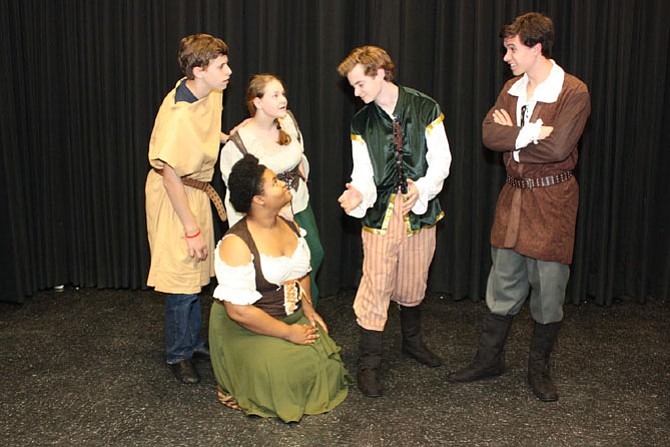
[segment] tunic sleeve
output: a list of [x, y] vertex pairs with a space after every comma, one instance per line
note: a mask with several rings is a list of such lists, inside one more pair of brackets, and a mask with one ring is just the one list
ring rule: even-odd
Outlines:
[[531, 143], [521, 152], [519, 157], [521, 163], [540, 163], [540, 164], [564, 161], [576, 147], [585, 127], [587, 119], [590, 114], [590, 96], [584, 84], [574, 87], [566, 88], [556, 105], [555, 119], [543, 124], [554, 127], [552, 133], [546, 138], [535, 143]]
[[194, 103], [174, 102], [175, 89], [165, 97], [157, 115], [150, 141], [149, 154], [149, 161], [154, 168], [162, 169], [164, 163], [168, 163], [179, 176], [192, 176], [197, 179], [210, 182], [213, 173], [214, 163], [218, 154], [221, 122], [222, 102], [221, 92], [213, 91], [206, 97], [199, 100]]
[[494, 106], [489, 110], [482, 123], [482, 139], [485, 146], [494, 151], [505, 152], [514, 150], [515, 146], [520, 130], [519, 126], [508, 126], [500, 124], [494, 122], [493, 115], [494, 111], [502, 109], [511, 112], [511, 116], [515, 117], [516, 101], [516, 97], [513, 97], [507, 93], [515, 79], [512, 79], [505, 85], [500, 93]]

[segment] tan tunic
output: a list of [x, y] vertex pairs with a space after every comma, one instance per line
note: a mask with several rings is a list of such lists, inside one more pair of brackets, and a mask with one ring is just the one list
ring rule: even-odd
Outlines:
[[[199, 293], [202, 286], [207, 285], [214, 274], [213, 256], [214, 246], [213, 220], [208, 196], [201, 190], [185, 186], [188, 204], [208, 245], [208, 258], [200, 263], [189, 256], [184, 227], [174, 209], [163, 184], [162, 176], [152, 170], [148, 173], [145, 187], [146, 201], [147, 231], [151, 253], [151, 263], [147, 284], [154, 287], [156, 291], [168, 293]], [[193, 103], [182, 102], [175, 103], [176, 86], [164, 99], [156, 118], [149, 146], [149, 162], [153, 168], [162, 169], [165, 163], [169, 164], [180, 177], [188, 177], [207, 182], [211, 181], [219, 149], [222, 106], [222, 91], [213, 91], [207, 96]]]
[[[517, 122], [514, 127], [495, 124], [492, 115], [494, 110], [505, 108], [512, 118], [516, 117], [517, 97], [508, 93], [509, 89], [520, 78], [516, 77], [506, 83], [493, 107], [485, 117], [482, 128], [484, 145], [493, 150], [503, 152], [503, 160], [508, 174], [514, 177], [539, 178], [556, 174], [575, 168], [578, 158], [577, 145], [590, 112], [590, 98], [585, 84], [577, 78], [566, 73], [562, 89], [555, 103], [538, 102], [535, 107], [530, 122], [536, 122], [540, 117], [545, 125], [555, 127], [548, 138], [528, 145], [519, 152], [519, 163], [513, 159], [511, 151], [515, 149], [515, 143], [520, 130]], [[537, 259], [568, 264], [572, 262], [579, 187], [574, 177], [569, 181], [545, 188], [519, 189], [505, 183], [499, 197], [491, 237], [492, 246], [500, 248], [510, 248], [523, 255]]]

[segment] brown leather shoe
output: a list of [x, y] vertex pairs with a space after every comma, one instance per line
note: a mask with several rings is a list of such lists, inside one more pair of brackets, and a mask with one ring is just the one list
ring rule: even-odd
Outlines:
[[189, 358], [178, 363], [170, 365], [170, 366], [176, 378], [181, 382], [187, 384], [195, 384], [199, 383], [201, 379], [199, 375], [195, 366]]

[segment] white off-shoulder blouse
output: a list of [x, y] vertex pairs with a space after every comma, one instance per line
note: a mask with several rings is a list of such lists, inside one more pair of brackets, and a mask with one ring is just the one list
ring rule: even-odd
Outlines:
[[[215, 299], [239, 305], [251, 305], [260, 299], [262, 295], [256, 290], [256, 274], [253, 261], [241, 266], [230, 266], [223, 261], [220, 256], [220, 241], [217, 245], [215, 252], [215, 270], [218, 284], [213, 293]], [[300, 228], [301, 237], [296, 236], [298, 243], [293, 255], [276, 257], [260, 254], [260, 262], [263, 275], [267, 281], [280, 287], [287, 281], [303, 277], [311, 271], [310, 262], [310, 251], [305, 239], [306, 231]], [[223, 239], [233, 236], [227, 234]]]

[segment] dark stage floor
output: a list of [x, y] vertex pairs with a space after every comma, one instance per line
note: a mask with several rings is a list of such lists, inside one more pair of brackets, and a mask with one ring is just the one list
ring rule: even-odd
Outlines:
[[[385, 340], [385, 397], [378, 399], [364, 398], [354, 386], [345, 402], [329, 414], [304, 417], [300, 424], [286, 425], [278, 421], [248, 418], [219, 404], [215, 396], [216, 382], [208, 363], [198, 363], [204, 381], [197, 386], [179, 385], [163, 361], [162, 298], [154, 292], [105, 291], [66, 288], [65, 293], [45, 292], [28, 299], [23, 306], [0, 303], [0, 438], [2, 445], [125, 446], [605, 446], [669, 446], [670, 372], [670, 304], [656, 301], [641, 305], [623, 300], [606, 309], [587, 302], [581, 306], [566, 305], [566, 320], [554, 354], [553, 372], [561, 394], [558, 403], [540, 403], [531, 393], [526, 382], [526, 359], [531, 327], [527, 306], [515, 321], [508, 344], [507, 359], [508, 373], [497, 379], [458, 386], [444, 381], [447, 372], [468, 362], [474, 353], [481, 319], [486, 311], [484, 303], [454, 302], [433, 294], [425, 301], [425, 334], [430, 346], [445, 359], [445, 366], [431, 370], [401, 356], [398, 311], [393, 306]], [[355, 372], [357, 333], [351, 305], [354, 296], [350, 293], [321, 300], [319, 310], [329, 324], [333, 338], [343, 347], [343, 358], [351, 372]], [[204, 298], [207, 318], [212, 298]]]

